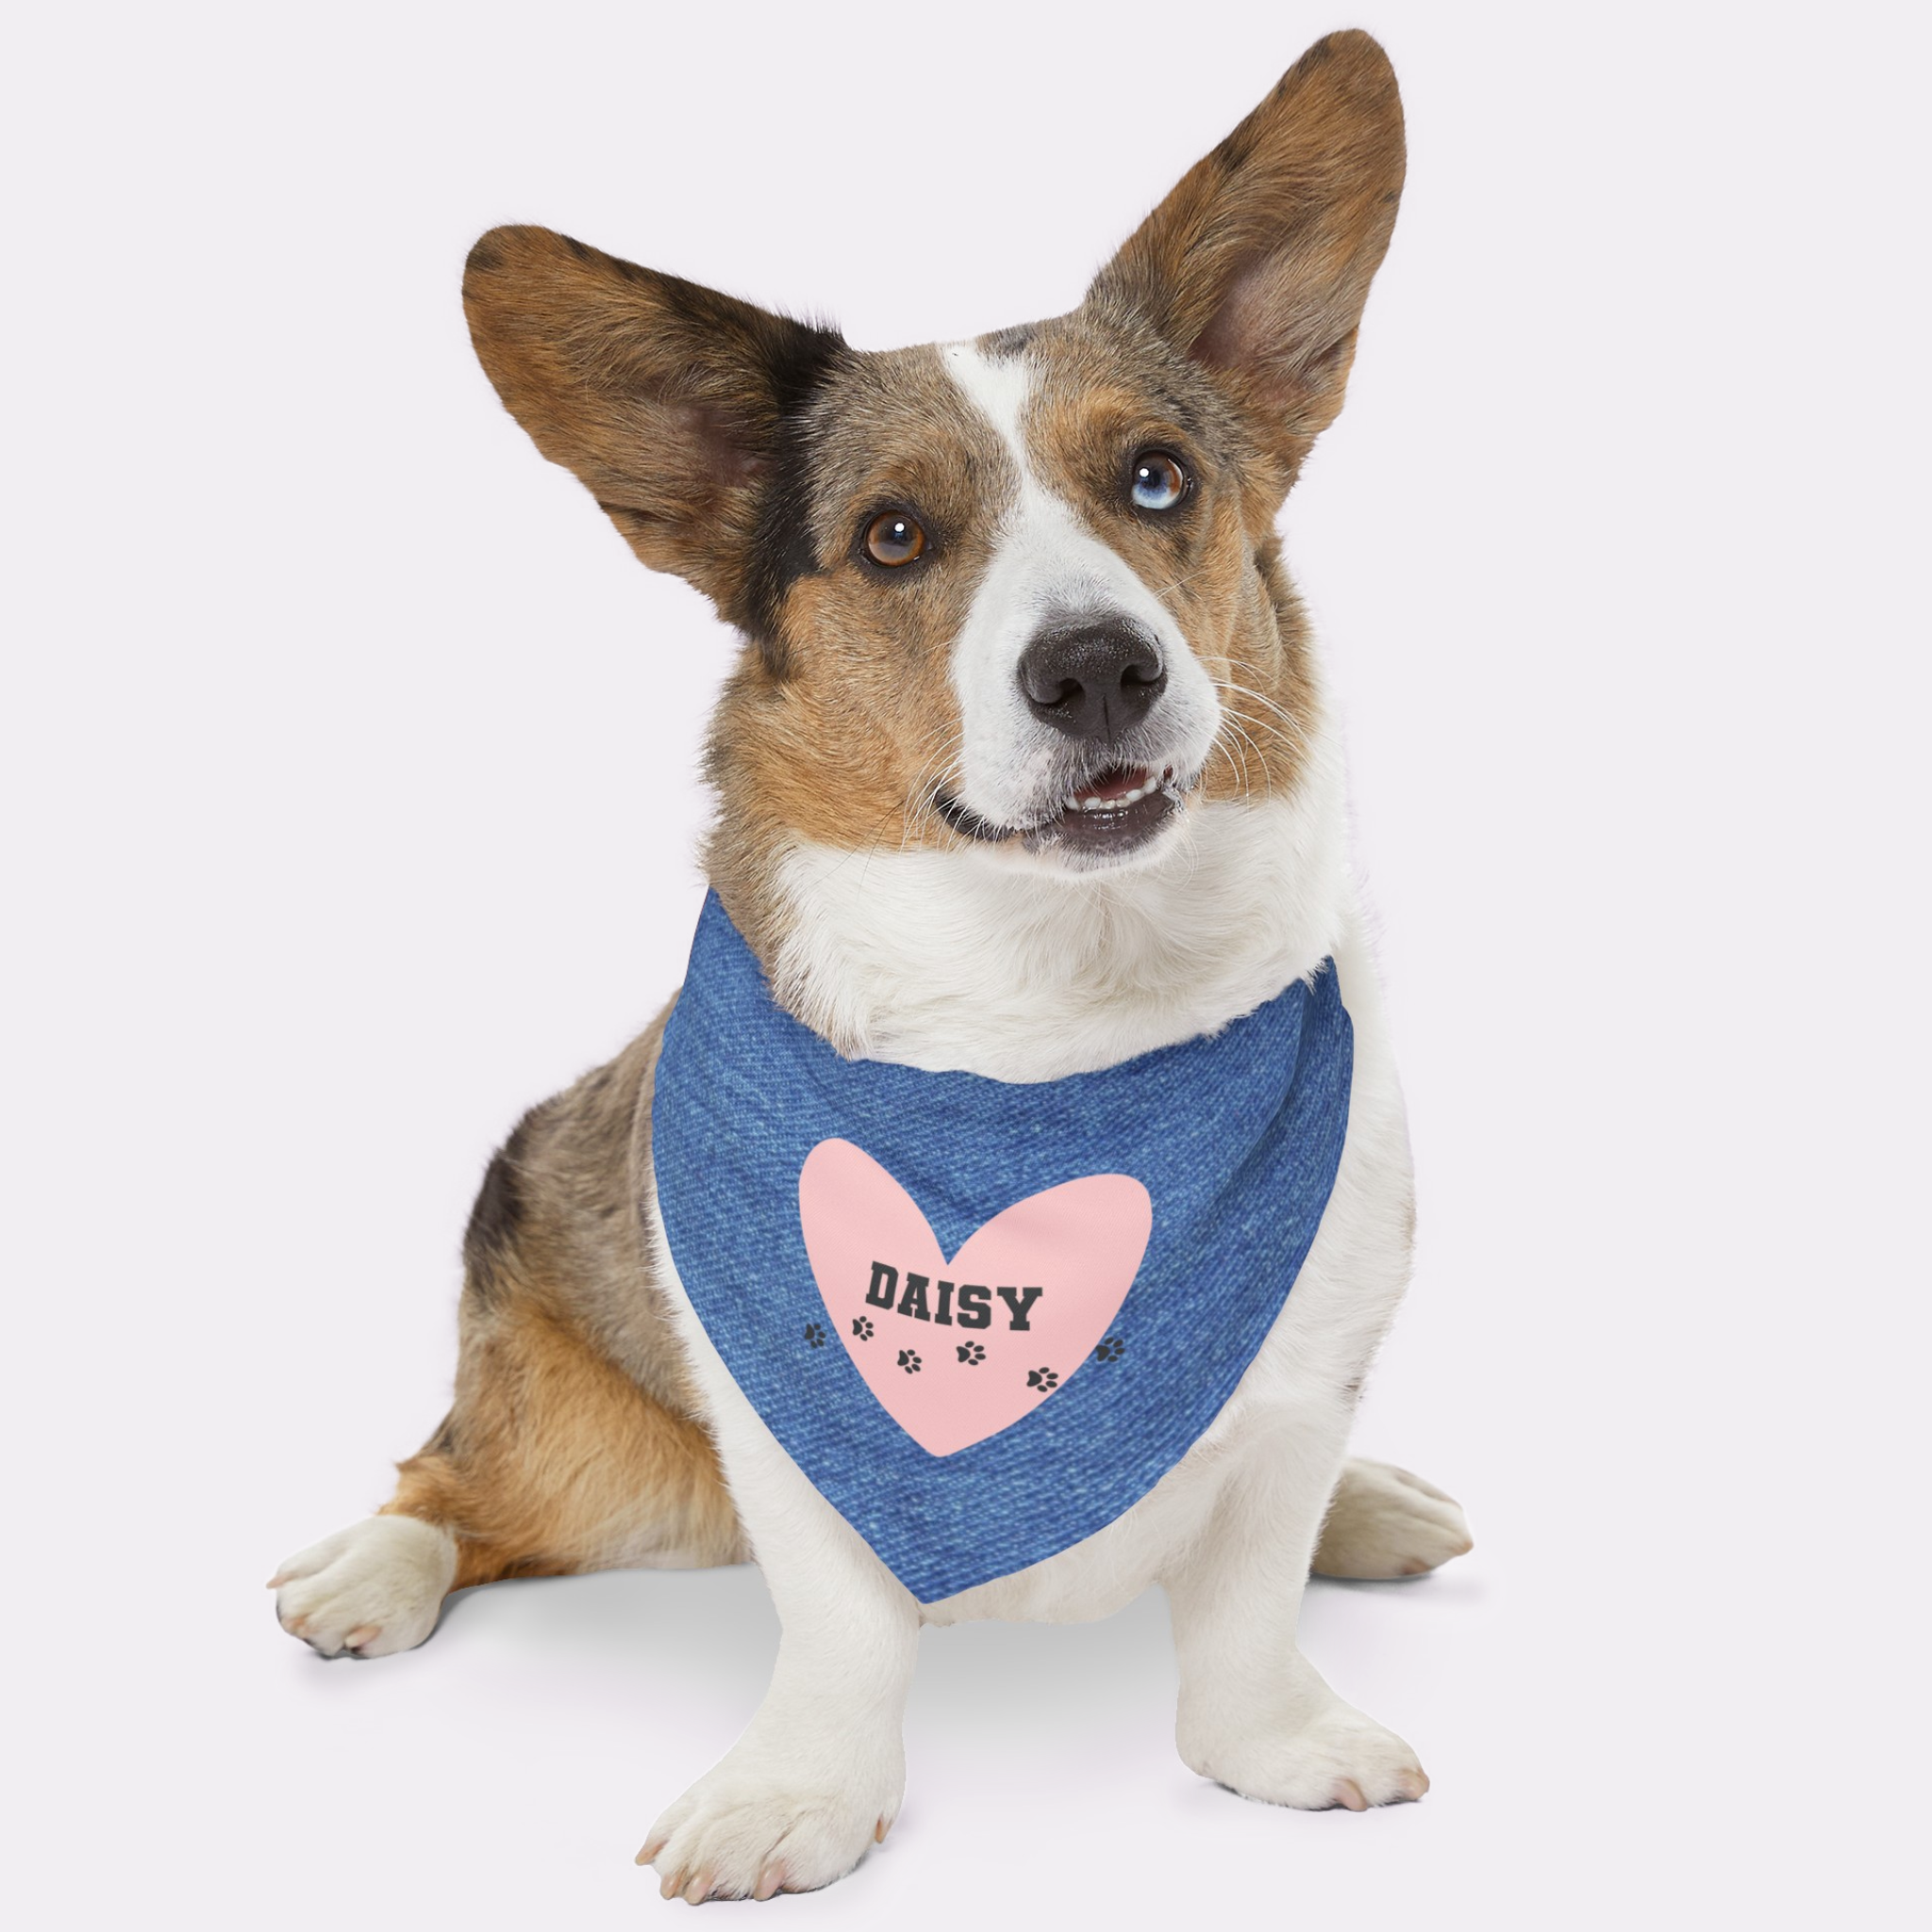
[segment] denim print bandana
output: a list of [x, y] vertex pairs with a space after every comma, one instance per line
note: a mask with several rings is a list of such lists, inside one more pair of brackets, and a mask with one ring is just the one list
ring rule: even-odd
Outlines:
[[659, 1207], [679, 1279], [730, 1374], [782, 1447], [916, 1598], [928, 1604], [1047, 1558], [1108, 1525], [1150, 1491], [1208, 1428], [1262, 1344], [1309, 1250], [1335, 1180], [1347, 1124], [1354, 1041], [1332, 964], [1217, 1033], [1054, 1082], [1020, 1083], [846, 1058], [775, 1005], [755, 957], [713, 894], [707, 902], [656, 1074], [652, 1152]]

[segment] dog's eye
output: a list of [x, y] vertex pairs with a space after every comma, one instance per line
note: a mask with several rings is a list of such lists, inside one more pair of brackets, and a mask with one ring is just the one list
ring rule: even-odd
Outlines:
[[868, 526], [865, 536], [865, 547], [872, 559], [881, 565], [895, 567], [912, 562], [925, 551], [926, 534], [918, 523], [902, 512], [889, 511], [876, 516]]
[[1189, 489], [1189, 477], [1178, 462], [1164, 451], [1149, 450], [1136, 456], [1130, 471], [1130, 494], [1133, 504], [1139, 508], [1157, 511], [1172, 508], [1181, 501]]

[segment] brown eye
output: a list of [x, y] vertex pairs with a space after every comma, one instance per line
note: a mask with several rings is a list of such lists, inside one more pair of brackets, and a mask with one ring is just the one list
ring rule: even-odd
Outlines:
[[926, 546], [925, 533], [918, 523], [903, 512], [889, 511], [876, 516], [868, 527], [865, 536], [865, 547], [872, 560], [884, 566], [896, 567], [909, 563], [921, 557]]
[[1162, 451], [1146, 451], [1136, 457], [1130, 470], [1130, 496], [1134, 506], [1144, 510], [1160, 511], [1174, 508], [1186, 494], [1189, 485], [1188, 475], [1173, 457]]

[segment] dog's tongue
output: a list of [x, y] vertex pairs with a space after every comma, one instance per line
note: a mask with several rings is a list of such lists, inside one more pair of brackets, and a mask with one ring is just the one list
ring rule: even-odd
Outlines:
[[1115, 800], [1146, 784], [1150, 775], [1145, 767], [1124, 767], [1113, 769], [1079, 787], [1077, 794], [1080, 798], [1096, 798], [1106, 801]]

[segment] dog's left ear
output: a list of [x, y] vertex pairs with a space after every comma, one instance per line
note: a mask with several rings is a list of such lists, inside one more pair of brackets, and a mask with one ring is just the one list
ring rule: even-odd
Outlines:
[[1364, 32], [1334, 34], [1312, 46], [1233, 133], [1191, 170], [1097, 277], [1087, 296], [1089, 309], [1105, 318], [1147, 324], [1209, 372], [1241, 409], [1262, 447], [1280, 462], [1285, 491], [1315, 438], [1341, 409], [1363, 304], [1392, 231], [1405, 169], [1403, 117], [1393, 70], [1379, 44]]

